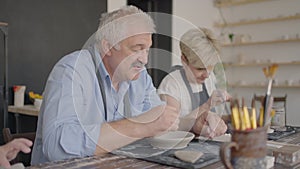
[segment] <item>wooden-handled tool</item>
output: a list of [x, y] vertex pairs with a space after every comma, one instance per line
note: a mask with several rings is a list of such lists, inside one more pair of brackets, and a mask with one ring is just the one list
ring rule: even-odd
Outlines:
[[251, 125], [252, 129], [256, 129], [257, 127], [256, 112], [255, 101], [254, 97], [252, 100], [251, 107], [251, 115], [250, 119], [251, 121]]
[[231, 114], [233, 126], [236, 130], [239, 130], [241, 127], [240, 118], [238, 107], [236, 103], [236, 101], [231, 100], [231, 104], [230, 104], [231, 106], [232, 114]]
[[248, 109], [245, 103], [245, 99], [243, 97], [242, 99], [242, 107], [244, 119], [246, 129], [248, 130], [251, 129], [251, 123], [249, 115]]
[[266, 125], [268, 118], [269, 118], [268, 109], [270, 103], [271, 93], [272, 84], [274, 76], [278, 68], [278, 64], [274, 64], [270, 66], [269, 66], [267, 70], [267, 68], [263, 68], [263, 71], [268, 80], [268, 85], [266, 95], [264, 101], [264, 116], [263, 125]]

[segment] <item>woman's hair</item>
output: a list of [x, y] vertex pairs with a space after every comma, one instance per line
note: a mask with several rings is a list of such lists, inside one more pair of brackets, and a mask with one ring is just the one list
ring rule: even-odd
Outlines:
[[186, 58], [188, 62], [188, 64], [192, 64], [195, 68], [205, 68], [209, 65], [214, 65], [218, 62], [219, 56], [219, 49], [217, 40], [214, 37], [212, 31], [206, 28], [200, 28], [191, 29], [187, 31], [187, 32], [183, 34], [180, 40], [180, 48], [182, 53]]
[[113, 46], [117, 45], [120, 41], [137, 34], [146, 33], [155, 33], [155, 26], [153, 21], [151, 17], [146, 13], [134, 6], [124, 6], [124, 7], [109, 13], [105, 13], [101, 15], [99, 26], [96, 35], [95, 39], [97, 43], [101, 42], [104, 38], [106, 40]]

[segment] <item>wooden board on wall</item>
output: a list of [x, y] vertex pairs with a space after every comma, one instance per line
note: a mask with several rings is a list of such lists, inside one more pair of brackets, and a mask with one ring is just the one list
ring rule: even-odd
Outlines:
[[[167, 14], [172, 14], [172, 0], [157, 1], [149, 0], [142, 1], [138, 0], [128, 0], [128, 5], [133, 5], [138, 7], [144, 11], [150, 13], [156, 25], [156, 29], [157, 33], [153, 35], [153, 41], [152, 48], [155, 49], [151, 51], [149, 57], [149, 61], [147, 65], [147, 69], [153, 80], [154, 86], [158, 87], [161, 81], [170, 69], [171, 65], [172, 55], [172, 36], [171, 38], [172, 32], [172, 16]], [[164, 15], [160, 14], [164, 12]]]

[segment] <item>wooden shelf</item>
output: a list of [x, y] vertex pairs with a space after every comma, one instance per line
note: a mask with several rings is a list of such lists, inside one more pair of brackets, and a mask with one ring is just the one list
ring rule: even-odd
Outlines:
[[17, 106], [10, 105], [9, 107], [8, 105], [8, 111], [14, 113], [16, 113], [24, 115], [34, 116], [38, 116], [39, 112], [39, 108], [37, 108], [33, 105], [25, 105], [21, 107], [17, 107]]
[[289, 16], [274, 18], [263, 19], [255, 20], [251, 20], [238, 22], [234, 22], [230, 23], [230, 22], [225, 24], [215, 23], [214, 26], [217, 27], [221, 28], [228, 27], [239, 26], [244, 25], [257, 24], [271, 22], [285, 21], [290, 20], [300, 19], [300, 15], [297, 15], [293, 16]]
[[8, 26], [8, 23], [2, 22], [0, 22], [0, 26]]
[[244, 67], [259, 66], [267, 66], [272, 64], [285, 65], [300, 65], [300, 61], [295, 61], [291, 62], [280, 62], [276, 63], [274, 62], [270, 63], [272, 62], [264, 63], [223, 63], [224, 67]]
[[[267, 88], [267, 86], [266, 85], [252, 84], [243, 85], [237, 84], [228, 84], [228, 87], [235, 88]], [[300, 84], [298, 85], [274, 85], [271, 87], [276, 88], [300, 88]]]
[[221, 3], [217, 4], [219, 3], [215, 3], [215, 6], [220, 8], [225, 7], [235, 6], [248, 4], [251, 3], [255, 3], [267, 1], [271, 1], [269, 0], [241, 0], [237, 1], [237, 0], [234, 1], [228, 0], [228, 2]]
[[239, 46], [254, 45], [270, 44], [280, 43], [293, 42], [300, 42], [300, 39], [288, 39], [286, 40], [282, 39], [278, 39], [280, 40], [265, 41], [251, 42], [237, 43], [223, 44], [222, 47], [226, 47]]

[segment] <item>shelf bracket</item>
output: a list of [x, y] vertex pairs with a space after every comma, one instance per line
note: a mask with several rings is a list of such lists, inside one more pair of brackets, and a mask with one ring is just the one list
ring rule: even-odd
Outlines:
[[8, 36], [8, 27], [6, 26], [0, 26], [1, 31], [2, 31], [5, 36]]
[[6, 25], [2, 26], [1, 24], [0, 29], [4, 35], [4, 82], [3, 89], [0, 90], [3, 90], [3, 126], [4, 128], [8, 127], [8, 26]]

